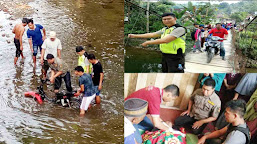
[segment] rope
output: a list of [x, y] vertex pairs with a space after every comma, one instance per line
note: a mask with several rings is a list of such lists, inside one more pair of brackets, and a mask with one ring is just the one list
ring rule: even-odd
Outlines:
[[257, 17], [256, 15], [243, 29], [246, 29]]
[[[148, 11], [148, 10], [138, 5], [133, 3], [129, 0], [126, 0], [124, 1], [133, 5], [142, 10], [147, 11]], [[139, 18], [140, 15], [141, 17], [142, 13], [140, 13], [137, 17], [135, 22], [132, 28], [129, 32], [130, 35], [132, 33]], [[154, 19], [159, 19], [157, 18], [162, 16], [160, 15], [156, 12], [154, 11], [150, 11], [149, 9], [149, 13], [153, 14], [157, 16], [158, 17]], [[124, 46], [126, 47], [129, 40], [129, 37], [126, 41]], [[139, 4], [141, 1], [142, 0], [139, 0]]]
[[[140, 15], [142, 15], [142, 13], [138, 15], [136, 20], [132, 28], [129, 33], [130, 35], [132, 33], [135, 26], [138, 20]], [[129, 40], [129, 37], [125, 43], [125, 47], [126, 47]]]
[[[125, 2], [129, 3], [138, 8], [139, 9], [146, 11], [148, 11], [148, 10], [134, 3], [129, 0], [125, 0]], [[149, 10], [149, 13], [151, 13], [157, 16], [161, 17], [161, 15], [160, 15], [155, 11]], [[139, 4], [140, 2], [142, 0], [139, 0]]]

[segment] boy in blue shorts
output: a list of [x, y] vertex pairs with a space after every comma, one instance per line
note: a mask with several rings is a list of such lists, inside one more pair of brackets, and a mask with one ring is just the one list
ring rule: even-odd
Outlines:
[[85, 111], [87, 111], [90, 104], [93, 99], [95, 98], [96, 94], [96, 88], [94, 86], [92, 79], [90, 75], [86, 73], [84, 73], [84, 71], [83, 67], [79, 66], [78, 65], [75, 69], [75, 75], [80, 77], [79, 80], [80, 90], [77, 91], [76, 95], [80, 95], [80, 93], [83, 93], [83, 97], [82, 102], [80, 108], [80, 115], [84, 117]]
[[[46, 31], [44, 27], [43, 29], [43, 26], [39, 24], [34, 24], [33, 19], [28, 19], [28, 25], [29, 29], [27, 31], [27, 36], [29, 40], [29, 42], [30, 48], [33, 54], [32, 58], [33, 58], [34, 67], [36, 67], [36, 57], [38, 49], [39, 48], [41, 52], [41, 47], [43, 43], [43, 42], [46, 38]], [[42, 38], [41, 28], [43, 31], [44, 36]]]

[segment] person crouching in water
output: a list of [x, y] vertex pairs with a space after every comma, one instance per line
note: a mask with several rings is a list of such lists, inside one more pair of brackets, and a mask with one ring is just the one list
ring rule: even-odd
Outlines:
[[51, 68], [51, 73], [50, 82], [53, 83], [54, 83], [54, 92], [57, 93], [58, 93], [62, 83], [62, 79], [64, 79], [66, 86], [66, 88], [68, 92], [72, 92], [71, 81], [70, 74], [68, 66], [63, 60], [58, 58], [58, 57], [55, 58], [52, 54], [48, 54], [46, 58], [50, 68]]
[[78, 65], [75, 69], [75, 75], [78, 76], [79, 76], [79, 82], [80, 88], [75, 95], [81, 95], [79, 94], [83, 93], [83, 97], [82, 102], [80, 108], [80, 115], [83, 116], [88, 109], [92, 100], [96, 97], [96, 93], [97, 91], [93, 83], [92, 79], [90, 75], [86, 73], [84, 73], [84, 71], [83, 67], [79, 66]]

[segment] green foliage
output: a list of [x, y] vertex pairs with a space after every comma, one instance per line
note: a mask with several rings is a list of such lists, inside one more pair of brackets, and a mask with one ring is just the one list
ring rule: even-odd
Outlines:
[[[129, 6], [126, 2], [125, 5], [125, 10], [124, 8], [125, 16], [129, 16], [129, 22], [125, 22], [124, 27], [124, 34], [126, 35], [131, 33], [135, 33], [139, 34], [146, 33], [146, 25], [147, 21], [145, 11], [136, 7], [132, 5]], [[161, 15], [166, 12], [170, 12], [171, 11], [171, 7], [175, 4], [171, 2], [166, 1], [168, 0], [163, 0], [160, 2], [154, 3], [150, 3], [149, 8], [151, 12], [157, 12], [158, 15]], [[158, 16], [151, 13], [150, 12], [149, 21], [149, 31], [152, 32], [160, 30], [163, 26], [161, 19], [162, 18]], [[134, 1], [132, 2], [146, 9], [147, 5], [147, 3], [140, 3], [136, 1]]]
[[256, 32], [248, 31], [244, 31], [246, 32], [241, 32], [236, 34], [236, 41], [235, 46], [242, 51], [243, 55], [247, 57], [248, 58], [255, 60], [257, 60], [257, 40], [252, 38], [255, 36], [257, 36], [257, 30]]
[[218, 5], [219, 13], [223, 14], [226, 17], [234, 19], [238, 22], [243, 22], [247, 15], [251, 14], [253, 15], [257, 10], [257, 1], [255, 0], [246, 0], [248, 1], [243, 1], [236, 3], [231, 4], [225, 3], [221, 3]]
[[[209, 24], [211, 21], [215, 16], [215, 7], [213, 6], [209, 3], [204, 3], [203, 5], [195, 6], [191, 3], [193, 2], [188, 2], [187, 6], [183, 5], [177, 5], [174, 8], [175, 4], [166, 0], [161, 0], [160, 2], [152, 3], [150, 3], [150, 11], [155, 11], [158, 15], [162, 15], [163, 13], [172, 11], [176, 16], [177, 18], [177, 23], [187, 28], [186, 43], [187, 51], [190, 51], [194, 44], [194, 42], [191, 38], [191, 34], [190, 34], [193, 29], [193, 23], [196, 22], [200, 24]], [[146, 33], [146, 16], [145, 11], [134, 7], [129, 7], [125, 2], [125, 16], [129, 16], [129, 22], [125, 22], [124, 31], [125, 36], [131, 33], [142, 34], [142, 33]], [[163, 28], [164, 25], [162, 24], [161, 17], [158, 16], [153, 14], [150, 14], [149, 19], [149, 30], [150, 32], [154, 32], [159, 30]], [[137, 3], [137, 4], [146, 9], [147, 5], [146, 1], [143, 3]], [[138, 43], [135, 39], [135, 43], [132, 45], [137, 45]], [[178, 11], [174, 9], [176, 9], [181, 9]]]
[[248, 14], [245, 12], [236, 12], [232, 14], [231, 14], [230, 18], [235, 20], [237, 24], [239, 22], [243, 22], [243, 21], [246, 17]]

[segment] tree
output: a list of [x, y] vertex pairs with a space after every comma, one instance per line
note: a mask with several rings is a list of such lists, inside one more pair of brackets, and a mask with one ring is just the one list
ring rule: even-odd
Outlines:
[[231, 14], [230, 18], [235, 20], [237, 22], [235, 23], [242, 22], [243, 22], [247, 15], [247, 12], [238, 12]]
[[219, 4], [219, 9], [225, 9], [230, 7], [230, 5], [228, 3], [224, 2]]

